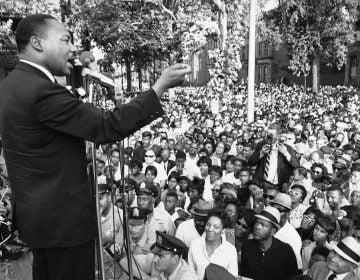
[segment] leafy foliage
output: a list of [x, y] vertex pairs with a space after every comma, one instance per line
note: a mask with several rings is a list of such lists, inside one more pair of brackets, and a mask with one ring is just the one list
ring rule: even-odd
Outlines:
[[329, 66], [334, 64], [339, 70], [346, 62], [346, 53], [347, 49], [346, 44], [354, 40], [354, 31], [353, 27], [357, 14], [357, 5], [356, 1], [346, 0], [342, 1], [334, 0], [290, 0], [286, 1], [281, 1], [278, 7], [264, 15], [264, 19], [266, 24], [262, 29], [262, 35], [278, 44], [285, 42], [290, 45], [290, 51], [291, 59], [289, 68], [298, 76], [302, 75], [307, 76], [317, 57], [325, 64]]
[[12, 24], [12, 20], [9, 20], [5, 23], [0, 23], [0, 51], [9, 50], [15, 50], [16, 48], [16, 46], [14, 42], [14, 35], [11, 29]]

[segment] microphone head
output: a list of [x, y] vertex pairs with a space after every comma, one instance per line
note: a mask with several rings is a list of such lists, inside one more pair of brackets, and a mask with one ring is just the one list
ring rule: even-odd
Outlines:
[[95, 57], [88, 51], [85, 51], [81, 53], [79, 59], [82, 64], [82, 65], [86, 67], [87, 66], [93, 62], [95, 61]]

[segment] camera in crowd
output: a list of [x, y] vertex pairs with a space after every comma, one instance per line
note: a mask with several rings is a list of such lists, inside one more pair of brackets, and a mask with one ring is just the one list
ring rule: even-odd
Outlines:
[[273, 141], [273, 135], [271, 134], [267, 134], [265, 138], [265, 144], [268, 145], [272, 145]]

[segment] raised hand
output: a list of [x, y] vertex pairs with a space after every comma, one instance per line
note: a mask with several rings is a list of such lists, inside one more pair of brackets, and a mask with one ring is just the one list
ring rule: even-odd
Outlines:
[[191, 72], [191, 68], [189, 65], [180, 63], [171, 66], [165, 69], [159, 79], [158, 79], [153, 87], [154, 90], [159, 97], [168, 89], [174, 87], [181, 85], [184, 81], [185, 79], [185, 75], [190, 74]]

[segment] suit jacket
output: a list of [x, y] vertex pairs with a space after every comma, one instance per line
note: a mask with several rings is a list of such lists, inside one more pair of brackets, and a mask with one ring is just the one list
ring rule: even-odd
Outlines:
[[41, 71], [23, 62], [19, 62], [17, 66], [4, 81], [0, 87], [0, 132], [9, 176], [15, 202], [15, 213], [17, 226], [22, 239], [32, 248], [57, 247], [69, 247], [81, 244], [94, 238], [96, 230], [93, 200], [91, 195], [86, 168], [87, 164], [84, 139], [96, 143], [114, 142], [126, 137], [143, 126], [151, 122], [163, 113], [159, 100], [153, 90], [148, 90], [127, 104], [119, 106], [112, 111], [106, 112], [92, 105], [81, 102], [67, 90], [63, 87], [50, 81], [48, 77]]
[[[169, 171], [176, 165], [175, 161], [171, 160], [168, 160], [166, 164], [167, 164], [166, 173], [169, 174]], [[162, 161], [161, 160], [160, 165], [164, 167], [164, 162]]]
[[[278, 179], [278, 183], [281, 187], [281, 185], [289, 180], [292, 170], [300, 166], [299, 161], [296, 156], [293, 148], [286, 144], [284, 144], [291, 156], [290, 161], [288, 161], [282, 153], [278, 152], [278, 164], [277, 169]], [[258, 143], [253, 153], [248, 160], [249, 165], [257, 165], [257, 167], [253, 178], [259, 181], [264, 181], [264, 176], [266, 157], [264, 156], [260, 158], [260, 152], [265, 143], [265, 141]]]
[[[326, 264], [326, 262], [320, 261], [317, 262], [316, 261], [310, 269], [307, 275], [311, 277], [312, 279], [317, 280], [327, 280], [327, 277], [330, 271]], [[360, 275], [357, 274], [353, 271], [347, 274], [343, 280], [360, 280]]]

